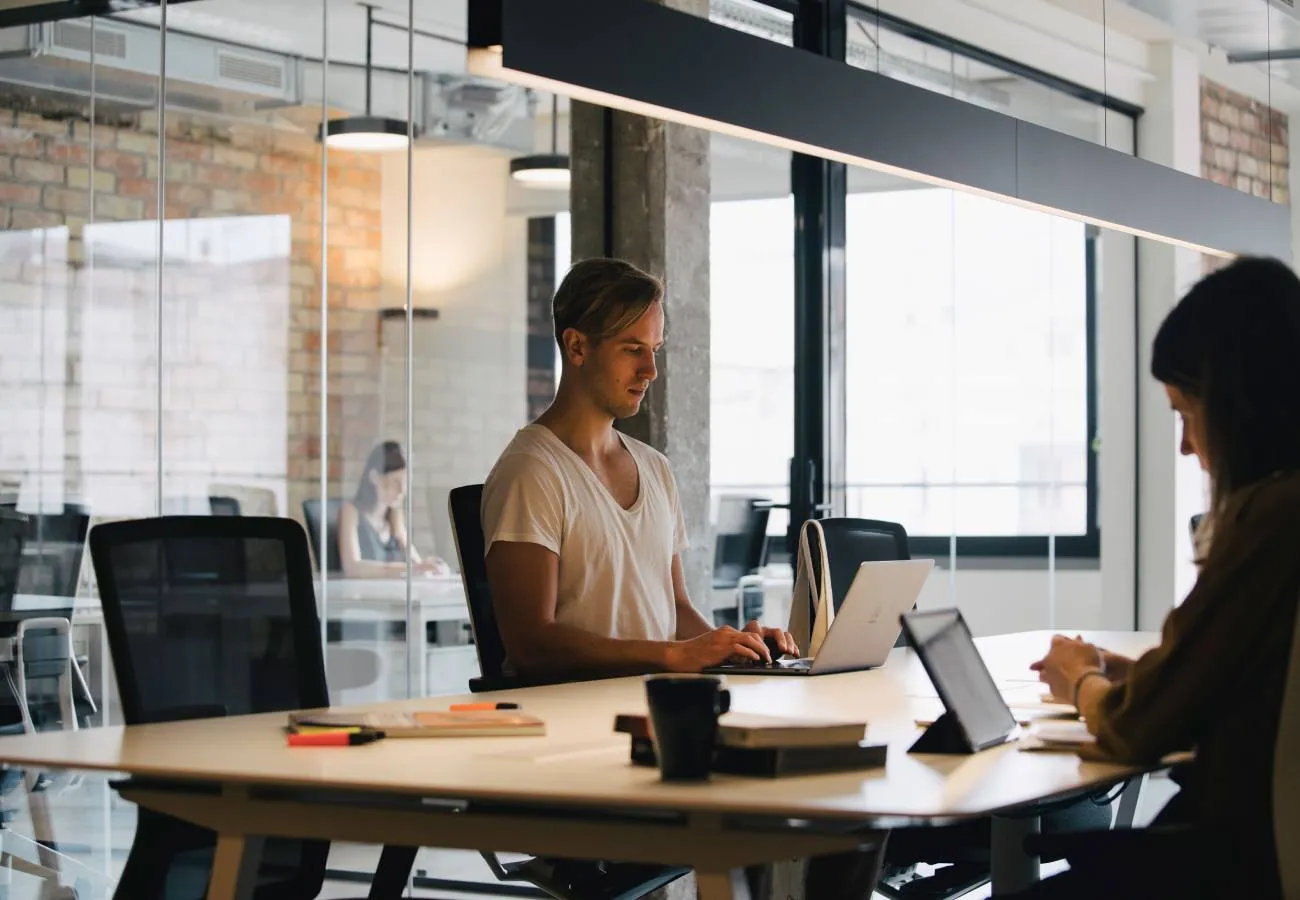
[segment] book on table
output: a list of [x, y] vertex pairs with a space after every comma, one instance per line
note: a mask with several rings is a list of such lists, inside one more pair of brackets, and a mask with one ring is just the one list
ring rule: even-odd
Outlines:
[[464, 711], [419, 710], [410, 712], [394, 711], [353, 712], [333, 711], [290, 713], [288, 726], [294, 731], [355, 728], [383, 732], [386, 737], [447, 737], [540, 736], [546, 733], [544, 721], [516, 710], [470, 710]]
[[724, 715], [718, 721], [718, 741], [722, 746], [754, 749], [829, 746], [855, 744], [863, 740], [867, 727], [866, 721], [804, 717], [778, 716], [737, 712]]
[[[719, 718], [719, 731], [712, 769], [719, 773], [767, 777], [836, 772], [884, 767], [887, 760], [887, 745], [863, 741], [866, 723], [852, 721], [783, 717], [734, 713]], [[631, 736], [631, 762], [643, 766], [658, 765], [648, 717], [644, 715], [622, 714], [615, 718], [615, 731]]]

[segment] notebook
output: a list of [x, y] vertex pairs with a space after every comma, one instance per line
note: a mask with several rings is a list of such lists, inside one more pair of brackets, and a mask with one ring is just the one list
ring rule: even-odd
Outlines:
[[324, 712], [290, 713], [289, 722], [290, 729], [347, 728], [360, 728], [381, 731], [389, 738], [410, 737], [538, 736], [546, 734], [544, 721], [515, 710], [430, 711], [409, 712]]
[[[746, 713], [728, 713], [719, 718], [717, 740], [719, 746], [747, 749], [805, 748], [856, 745], [862, 742], [867, 726], [866, 722], [836, 719], [799, 718]], [[620, 713], [615, 720], [615, 731], [646, 739], [650, 738], [649, 716]]]

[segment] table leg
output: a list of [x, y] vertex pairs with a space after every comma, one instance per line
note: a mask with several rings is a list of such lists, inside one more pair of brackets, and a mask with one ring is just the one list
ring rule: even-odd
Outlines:
[[1026, 889], [1040, 880], [1040, 864], [1038, 858], [1027, 853], [1024, 847], [1025, 838], [1040, 833], [1041, 821], [1037, 815], [1013, 818], [994, 816], [992, 822], [991, 855], [992, 895], [996, 896], [1012, 894]]
[[218, 837], [206, 900], [251, 900], [256, 881], [256, 875], [260, 862], [263, 841], [261, 837], [222, 834]]
[[1142, 788], [1146, 778], [1145, 774], [1129, 780], [1122, 790], [1118, 802], [1113, 828], [1132, 828]]
[[743, 868], [738, 868], [727, 871], [719, 872], [707, 872], [696, 870], [695, 876], [699, 900], [752, 900]]

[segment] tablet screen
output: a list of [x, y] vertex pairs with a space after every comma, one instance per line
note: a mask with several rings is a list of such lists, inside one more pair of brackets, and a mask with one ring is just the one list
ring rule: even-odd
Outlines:
[[907, 614], [902, 618], [909, 638], [946, 708], [957, 720], [972, 747], [978, 750], [1004, 742], [1016, 726], [1016, 722], [979, 654], [969, 630], [959, 611], [951, 610]]

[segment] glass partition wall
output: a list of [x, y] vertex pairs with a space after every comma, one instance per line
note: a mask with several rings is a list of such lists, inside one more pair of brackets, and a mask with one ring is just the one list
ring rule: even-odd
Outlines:
[[[31, 517], [15, 602], [69, 608], [96, 712], [83, 711], [82, 726], [121, 724], [92, 570], [77, 527], [160, 514], [279, 516], [299, 520], [310, 534], [331, 701], [346, 704], [464, 692], [477, 667], [447, 507], [451, 488], [482, 481], [498, 452], [527, 418], [528, 217], [510, 206], [509, 159], [532, 150], [541, 108], [524, 90], [464, 75], [464, 4], [422, 5], [411, 31], [407, 0], [367, 8], [350, 3], [264, 4], [254, 9], [208, 0], [146, 11], [12, 29], [5, 36], [23, 45], [0, 70], [0, 241], [4, 288], [0, 304], [0, 501]], [[110, 889], [130, 844], [135, 810], [89, 776], [47, 794], [49, 821], [10, 793], [20, 816], [7, 828], [67, 847], [63, 880], [101, 896]], [[489, 883], [493, 877], [475, 854], [421, 856], [420, 879]], [[336, 847], [330, 865], [339, 879], [374, 871], [374, 848]], [[40, 882], [5, 870], [17, 892]], [[400, 546], [414, 548], [409, 567]]]
[[[421, 5], [413, 24], [408, 1], [252, 5], [198, 0], [155, 10], [46, 25], [30, 32], [30, 55], [0, 61], [0, 411], [0, 500], [33, 517], [18, 594], [70, 608], [95, 707], [85, 725], [121, 723], [92, 574], [77, 528], [162, 513], [292, 517], [310, 534], [332, 702], [346, 704], [460, 693], [477, 670], [447, 499], [453, 487], [481, 482], [509, 438], [552, 400], [560, 370], [550, 322], [550, 296], [573, 258], [570, 195], [511, 178], [512, 159], [569, 151], [570, 101], [466, 74], [463, 1]], [[827, 367], [844, 388], [841, 407], [823, 393], [844, 483], [827, 485], [835, 514], [902, 523], [912, 537], [912, 553], [939, 561], [920, 605], [962, 607], [976, 633], [1126, 624], [1139, 586], [1136, 508], [1138, 407], [1152, 403], [1136, 353], [1154, 313], [1138, 314], [1136, 239], [1012, 204], [851, 167], [843, 178], [844, 252], [825, 254], [844, 278], [843, 317], [826, 325]], [[707, 607], [718, 623], [755, 615], [777, 625], [788, 617], [790, 466], [800, 405], [795, 311], [813, 302], [796, 279], [797, 201], [789, 151], [712, 133], [708, 151], [708, 516], [691, 537], [715, 562]], [[1131, 111], [1000, 68], [901, 21], [852, 12], [849, 62], [1131, 154], [1135, 147]], [[129, 847], [135, 813], [97, 778], [49, 794], [53, 820], [40, 825], [23, 804], [13, 830], [67, 846], [67, 881], [108, 890]], [[416, 886], [492, 882], [476, 855], [422, 850]], [[792, 23], [756, 3], [716, 3], [714, 18], [786, 42]], [[737, 507], [765, 511], [765, 556], [736, 563]], [[331, 878], [360, 880], [373, 870], [378, 848], [335, 846]], [[1200, 255], [1153, 244], [1146, 263], [1170, 252], [1168, 301], [1201, 270]], [[1197, 474], [1166, 476], [1178, 520], [1197, 507]], [[1177, 522], [1162, 522], [1161, 578], [1172, 585]], [[1174, 450], [1170, 415], [1143, 435]], [[62, 48], [57, 74], [38, 57], [47, 45]]]

